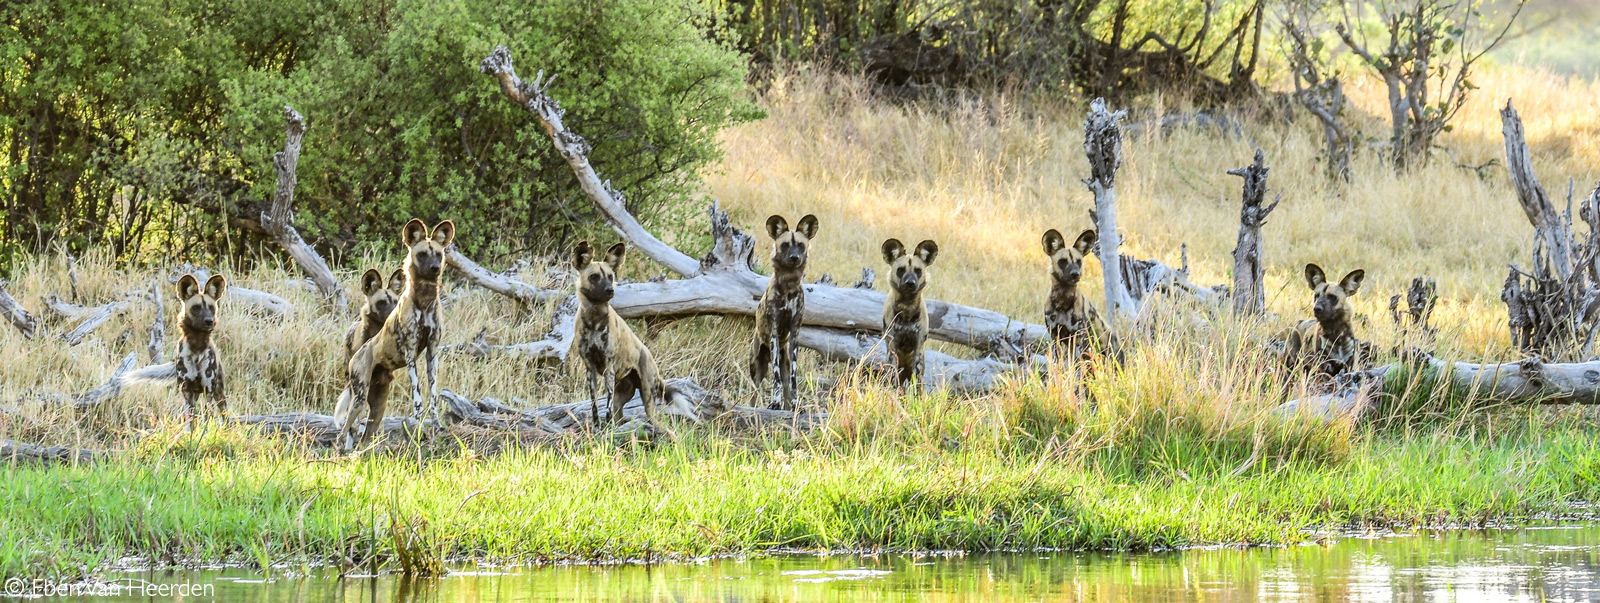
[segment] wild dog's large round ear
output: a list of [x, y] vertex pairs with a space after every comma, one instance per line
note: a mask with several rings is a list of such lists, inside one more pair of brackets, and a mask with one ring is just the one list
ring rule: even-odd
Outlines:
[[1325, 274], [1322, 268], [1314, 263], [1309, 263], [1305, 269], [1305, 276], [1310, 288], [1315, 289], [1326, 282]]
[[397, 269], [389, 275], [388, 288], [396, 293], [400, 293], [404, 290], [406, 279], [406, 275], [403, 269]]
[[586, 268], [590, 264], [593, 254], [593, 249], [587, 240], [579, 242], [573, 249], [572, 261], [575, 269], [580, 271]]
[[818, 230], [819, 226], [817, 217], [807, 213], [799, 222], [796, 229], [808, 239], [814, 238]]
[[1348, 295], [1354, 295], [1359, 289], [1361, 284], [1364, 279], [1365, 274], [1363, 269], [1356, 269], [1347, 274], [1341, 279], [1340, 286]]
[[606, 262], [611, 266], [614, 271], [620, 271], [621, 269], [627, 248], [626, 243], [619, 241], [607, 249]]
[[1091, 228], [1080, 233], [1073, 246], [1082, 255], [1088, 255], [1098, 240], [1098, 236], [1096, 231]]
[[776, 239], [789, 230], [787, 222], [781, 215], [771, 215], [766, 222], [766, 228], [770, 238]]
[[426, 224], [420, 219], [414, 218], [405, 223], [402, 229], [402, 244], [409, 248], [427, 238], [428, 234], [428, 230]]
[[938, 255], [939, 251], [937, 244], [931, 240], [924, 240], [917, 245], [916, 250], [916, 255], [922, 260], [925, 265], [931, 265], [935, 260]]
[[455, 227], [452, 220], [444, 220], [433, 227], [431, 234], [431, 238], [442, 247], [448, 247], [453, 241], [455, 233]]
[[1063, 235], [1057, 229], [1049, 229], [1043, 235], [1041, 240], [1044, 251], [1048, 256], [1052, 256], [1058, 251], [1065, 247], [1065, 243]]
[[200, 284], [197, 278], [191, 274], [186, 274], [179, 279], [176, 285], [176, 289], [177, 295], [180, 301], [185, 301], [200, 293]]
[[213, 300], [220, 299], [227, 290], [227, 285], [226, 280], [221, 274], [215, 274], [210, 277], [205, 284], [204, 289], [205, 294], [212, 298]]
[[904, 244], [897, 239], [892, 238], [885, 241], [881, 247], [881, 252], [886, 263], [892, 264], [899, 258], [905, 255], [905, 249]]
[[361, 281], [361, 291], [363, 295], [370, 296], [381, 290], [384, 281], [381, 273], [375, 269], [369, 269], [363, 273]]

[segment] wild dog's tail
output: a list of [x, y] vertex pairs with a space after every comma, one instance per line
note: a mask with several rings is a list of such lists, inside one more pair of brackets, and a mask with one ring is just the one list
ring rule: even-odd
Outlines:
[[703, 423], [693, 402], [689, 396], [677, 386], [664, 383], [662, 402], [662, 408], [664, 412], [686, 418], [697, 424]]
[[118, 377], [118, 382], [124, 386], [135, 384], [162, 384], [173, 383], [177, 381], [177, 374], [175, 362], [168, 362], [149, 366], [126, 373]]

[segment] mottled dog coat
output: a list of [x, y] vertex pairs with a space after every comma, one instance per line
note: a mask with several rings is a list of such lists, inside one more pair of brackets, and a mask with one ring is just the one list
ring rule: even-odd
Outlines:
[[908, 254], [903, 244], [898, 239], [889, 239], [883, 243], [881, 250], [886, 263], [890, 264], [889, 284], [890, 288], [885, 304], [883, 320], [883, 329], [885, 340], [896, 367], [897, 384], [903, 388], [914, 380], [920, 392], [924, 378], [924, 346], [929, 330], [927, 311], [922, 292], [929, 280], [927, 269], [935, 260], [938, 254], [938, 246], [934, 241], [925, 240], [918, 244], [913, 253]]
[[615, 294], [616, 272], [621, 267], [626, 251], [625, 243], [616, 243], [608, 249], [604, 259], [595, 261], [595, 250], [586, 240], [574, 247], [572, 261], [578, 277], [579, 306], [575, 342], [578, 351], [588, 369], [588, 383], [591, 395], [591, 419], [599, 425], [598, 399], [602, 379], [606, 380], [609, 397], [609, 421], [619, 422], [625, 405], [637, 392], [641, 398], [648, 421], [671, 437], [673, 433], [657, 421], [656, 401], [664, 401], [672, 412], [698, 421], [690, 403], [675, 391], [670, 391], [660, 374], [649, 350], [610, 305]]
[[1309, 367], [1330, 375], [1358, 369], [1362, 362], [1362, 346], [1354, 336], [1350, 321], [1353, 314], [1347, 299], [1357, 292], [1364, 278], [1364, 271], [1360, 269], [1351, 271], [1336, 284], [1327, 282], [1323, 269], [1315, 264], [1308, 264], [1305, 269], [1306, 280], [1313, 292], [1313, 309], [1314, 319], [1302, 321], [1280, 333], [1279, 338], [1286, 342], [1285, 359], [1292, 367]]
[[174, 361], [150, 366], [130, 373], [119, 379], [124, 383], [154, 383], [175, 382], [186, 400], [185, 418], [193, 419], [198, 411], [197, 400], [204, 394], [215, 404], [218, 415], [226, 416], [225, 378], [220, 356], [212, 341], [212, 335], [217, 323], [217, 302], [227, 290], [226, 280], [220, 275], [212, 275], [203, 286], [194, 275], [184, 275], [177, 283], [177, 296], [182, 305], [180, 328], [182, 335]]
[[772, 215], [767, 221], [768, 234], [774, 240], [772, 257], [773, 274], [758, 307], [754, 342], [749, 364], [749, 373], [759, 391], [770, 370], [777, 374], [771, 407], [794, 409], [797, 389], [796, 364], [799, 346], [796, 334], [802, 323], [805, 302], [804, 275], [808, 260], [809, 245], [819, 229], [815, 215], [805, 215], [792, 232], [782, 216]]
[[438, 311], [438, 297], [445, 251], [453, 239], [455, 228], [451, 221], [440, 222], [430, 231], [422, 220], [412, 219], [402, 228], [402, 242], [409, 249], [405, 269], [406, 285], [398, 303], [377, 334], [359, 348], [348, 363], [349, 384], [340, 398], [336, 414], [340, 424], [343, 446], [348, 451], [355, 446], [353, 439], [357, 413], [364, 407], [368, 410], [368, 427], [361, 439], [361, 446], [369, 445], [384, 416], [395, 369], [406, 368], [412, 383], [414, 407], [411, 415], [419, 420], [423, 418], [424, 402], [417, 366], [419, 355], [425, 360], [430, 393], [426, 401], [429, 418], [437, 418], [435, 404], [439, 389], [437, 370], [441, 323]]
[[397, 306], [400, 298], [404, 291], [406, 279], [404, 269], [397, 269], [390, 276], [386, 287], [380, 272], [370, 268], [363, 276], [361, 289], [365, 302], [358, 319], [348, 328], [345, 339], [345, 353], [344, 360], [346, 365], [360, 347], [380, 331], [388, 317]]
[[1052, 284], [1045, 313], [1045, 324], [1053, 342], [1060, 347], [1062, 352], [1081, 357], [1090, 352], [1116, 355], [1118, 347], [1114, 334], [1098, 311], [1079, 291], [1084, 260], [1097, 242], [1097, 232], [1091, 229], [1083, 231], [1070, 247], [1058, 230], [1050, 229], [1042, 237], [1043, 249], [1051, 261]]

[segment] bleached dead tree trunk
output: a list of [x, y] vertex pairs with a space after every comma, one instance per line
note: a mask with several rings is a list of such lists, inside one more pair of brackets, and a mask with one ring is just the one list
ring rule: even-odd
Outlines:
[[1266, 178], [1270, 168], [1264, 164], [1264, 152], [1257, 148], [1252, 165], [1241, 168], [1229, 170], [1228, 174], [1238, 176], [1244, 179], [1242, 197], [1241, 222], [1236, 248], [1233, 252], [1234, 265], [1233, 308], [1236, 314], [1248, 314], [1259, 313], [1265, 308], [1264, 293], [1264, 266], [1261, 254], [1261, 229], [1267, 217], [1277, 206], [1281, 199], [1281, 195], [1270, 205], [1262, 205], [1267, 190]]
[[1120, 250], [1121, 239], [1118, 231], [1115, 203], [1115, 175], [1120, 165], [1121, 135], [1119, 120], [1126, 116], [1126, 111], [1108, 112], [1104, 98], [1098, 98], [1091, 102], [1090, 112], [1084, 123], [1085, 131], [1084, 150], [1091, 167], [1091, 177], [1083, 181], [1094, 196], [1095, 206], [1092, 217], [1098, 232], [1097, 253], [1104, 277], [1107, 310], [1114, 315], [1131, 317], [1138, 311], [1124, 281]]
[[273, 154], [273, 167], [277, 175], [277, 183], [271, 207], [260, 215], [261, 226], [275, 238], [312, 280], [320, 293], [342, 313], [348, 311], [348, 301], [344, 290], [322, 257], [305, 241], [294, 227], [291, 209], [297, 179], [296, 170], [305, 128], [303, 117], [291, 107], [285, 106], [286, 140], [284, 150]]

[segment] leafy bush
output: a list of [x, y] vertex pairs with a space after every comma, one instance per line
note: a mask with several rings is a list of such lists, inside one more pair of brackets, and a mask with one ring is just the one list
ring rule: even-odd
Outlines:
[[690, 0], [297, 0], [263, 3], [246, 0], [103, 3], [78, 0], [21, 0], [0, 7], [0, 185], [5, 189], [0, 227], [0, 266], [14, 251], [61, 242], [74, 251], [108, 243], [121, 259], [164, 259], [240, 251], [275, 185], [270, 156], [284, 144], [283, 105], [291, 105], [306, 116], [308, 130], [298, 172], [297, 225], [308, 239], [325, 249], [347, 250], [362, 241], [389, 243], [397, 226], [410, 216], [459, 220], [462, 245], [473, 250], [491, 242], [546, 249], [591, 221], [587, 202], [532, 116], [505, 100], [476, 66], [497, 43], [509, 46], [529, 80], [539, 68], [561, 75], [552, 93], [567, 110], [566, 122], [596, 145], [592, 160], [646, 220], [690, 200], [702, 168], [718, 159], [717, 132], [759, 114], [743, 93], [745, 62], [727, 43], [710, 7]]

